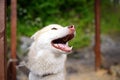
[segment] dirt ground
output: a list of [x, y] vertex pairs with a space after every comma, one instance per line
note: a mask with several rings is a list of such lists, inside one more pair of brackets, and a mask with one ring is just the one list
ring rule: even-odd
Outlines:
[[[76, 60], [69, 60], [67, 63], [67, 72], [68, 70], [67, 80], [120, 80], [120, 76], [119, 78], [114, 70], [113, 73], [111, 70], [110, 72], [106, 69], [101, 69], [97, 71], [95, 71], [94, 66], [95, 65], [89, 65], [81, 64], [80, 61]], [[119, 68], [120, 70], [120, 67]]]

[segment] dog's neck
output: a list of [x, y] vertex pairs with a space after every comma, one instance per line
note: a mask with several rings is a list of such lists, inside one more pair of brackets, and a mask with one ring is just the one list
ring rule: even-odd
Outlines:
[[[34, 78], [30, 80], [43, 80], [45, 78], [47, 78], [51, 76], [51, 78], [57, 76], [55, 77], [59, 77], [59, 75], [60, 73], [62, 77], [64, 73], [63, 74], [64, 69], [64, 65], [66, 60], [66, 54], [53, 53], [47, 50], [43, 50], [37, 51], [33, 49], [31, 49], [28, 55], [29, 55], [28, 58], [28, 67], [32, 73], [30, 77], [30, 78]], [[60, 78], [59, 80], [64, 80]], [[39, 78], [43, 78], [43, 79], [39, 79]], [[34, 66], [33, 64], [34, 62]]]

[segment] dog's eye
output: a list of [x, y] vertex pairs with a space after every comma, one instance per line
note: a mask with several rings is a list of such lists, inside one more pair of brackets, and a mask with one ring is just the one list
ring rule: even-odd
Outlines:
[[54, 27], [52, 28], [50, 29], [52, 30], [56, 30], [58, 29]]

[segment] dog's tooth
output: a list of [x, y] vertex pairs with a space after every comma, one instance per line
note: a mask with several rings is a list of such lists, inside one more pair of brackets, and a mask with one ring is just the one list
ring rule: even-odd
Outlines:
[[57, 47], [58, 47], [58, 44], [53, 44]]
[[71, 46], [70, 48], [72, 51], [73, 46]]
[[68, 42], [66, 44], [68, 47]]

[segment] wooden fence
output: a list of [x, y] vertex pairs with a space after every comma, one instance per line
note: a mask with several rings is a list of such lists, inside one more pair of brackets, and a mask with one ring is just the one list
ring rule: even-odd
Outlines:
[[5, 0], [0, 0], [0, 80], [6, 80], [7, 79], [6, 72], [7, 74], [7, 70], [6, 67], [7, 69], [6, 64], [6, 54], [7, 56], [6, 51], [6, 39], [5, 34], [6, 30], [5, 32], [6, 28], [5, 26], [6, 26], [5, 12]]

